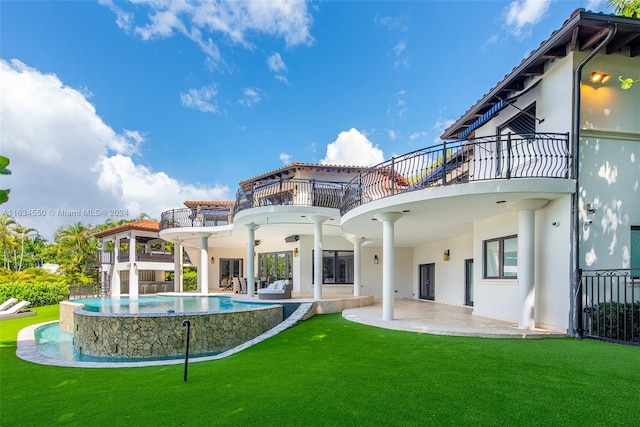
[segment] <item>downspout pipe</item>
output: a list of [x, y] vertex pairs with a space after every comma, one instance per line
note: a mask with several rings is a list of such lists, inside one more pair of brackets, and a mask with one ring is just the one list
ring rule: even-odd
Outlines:
[[579, 63], [574, 72], [573, 89], [573, 126], [571, 136], [571, 143], [573, 155], [572, 173], [576, 183], [576, 187], [572, 199], [572, 228], [571, 232], [572, 236], [571, 249], [572, 266], [571, 277], [571, 326], [570, 335], [578, 339], [582, 338], [581, 323], [581, 303], [580, 280], [579, 255], [579, 192], [580, 188], [579, 179], [580, 147], [580, 125], [581, 93], [580, 86], [582, 69], [596, 54], [610, 42], [617, 32], [617, 24], [612, 24], [606, 37], [596, 48]]

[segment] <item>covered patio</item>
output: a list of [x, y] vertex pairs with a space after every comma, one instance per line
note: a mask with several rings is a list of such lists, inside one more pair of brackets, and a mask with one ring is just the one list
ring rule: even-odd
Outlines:
[[490, 338], [552, 338], [567, 337], [566, 332], [548, 330], [535, 328], [530, 330], [518, 329], [517, 323], [477, 316], [472, 315], [472, 307], [455, 306], [423, 300], [395, 299], [394, 304], [394, 320], [387, 321], [382, 319], [382, 301], [377, 301], [372, 305], [344, 310], [342, 314], [345, 319], [356, 322], [382, 328], [440, 335], [464, 336]]

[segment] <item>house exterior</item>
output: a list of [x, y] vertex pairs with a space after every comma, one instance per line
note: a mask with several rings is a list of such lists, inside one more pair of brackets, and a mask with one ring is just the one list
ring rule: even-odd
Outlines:
[[[93, 234], [100, 239], [101, 248], [97, 257], [101, 280], [102, 293], [117, 297], [125, 293], [132, 299], [137, 299], [140, 294], [154, 294], [159, 292], [180, 291], [180, 282], [166, 280], [166, 273], [174, 271], [176, 262], [173, 252], [166, 249], [164, 241], [159, 238], [159, 225], [157, 221], [145, 219], [128, 223]], [[177, 283], [179, 287], [173, 287]]]
[[[640, 20], [577, 10], [563, 25], [462, 115], [441, 137], [444, 143], [396, 157], [370, 168], [295, 163], [241, 182], [235, 201], [187, 202], [187, 208], [163, 212], [159, 237], [185, 249], [198, 268], [200, 293], [219, 290], [235, 276], [247, 278], [247, 293], [253, 296], [256, 284], [286, 277], [292, 281], [294, 295], [323, 299], [323, 294], [373, 295], [382, 301], [382, 319], [393, 321], [395, 298], [422, 299], [444, 304], [472, 307], [473, 314], [513, 322], [523, 329], [542, 328], [578, 335], [586, 327], [584, 313], [605, 290], [587, 296], [584, 279], [586, 270], [622, 271], [616, 294], [624, 293], [624, 301], [640, 301], [640, 241], [640, 83], [623, 90], [622, 79], [640, 80]], [[610, 77], [594, 83], [597, 72]]]

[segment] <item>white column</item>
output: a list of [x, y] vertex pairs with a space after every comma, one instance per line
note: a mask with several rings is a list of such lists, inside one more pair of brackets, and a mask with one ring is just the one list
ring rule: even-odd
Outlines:
[[119, 259], [118, 261], [120, 246], [120, 239], [115, 236], [114, 241], [113, 265], [112, 263], [111, 268], [111, 284], [110, 282], [111, 290], [111, 296], [115, 298], [119, 298], [121, 294], [121, 289], [120, 272], [118, 269]]
[[520, 301], [520, 317], [518, 327], [522, 329], [533, 329], [535, 326], [535, 210], [545, 205], [548, 201], [544, 199], [527, 199], [509, 203], [508, 208], [518, 211], [519, 220], [518, 227], [518, 268], [517, 272]]
[[182, 249], [181, 240], [174, 240], [174, 279], [173, 292], [182, 292], [181, 282], [182, 274], [182, 261], [183, 263], [182, 254]]
[[394, 319], [394, 292], [395, 288], [394, 279], [394, 266], [395, 262], [394, 257], [394, 224], [403, 214], [396, 212], [380, 213], [375, 216], [377, 220], [383, 222], [383, 289], [382, 293], [383, 299], [383, 310], [382, 317], [384, 321], [389, 321]]
[[364, 243], [365, 238], [353, 236], [346, 237], [354, 246], [354, 282], [353, 293], [354, 297], [360, 296], [361, 282], [361, 248], [363, 241]]
[[132, 234], [129, 239], [129, 297], [130, 301], [137, 301], [139, 296], [139, 288], [138, 271], [136, 261], [136, 236]]
[[201, 241], [200, 264], [198, 274], [198, 281], [199, 289], [200, 293], [204, 295], [208, 294], [209, 275], [208, 272], [209, 259], [208, 250], [208, 240], [209, 234], [201, 235]]
[[[182, 267], [181, 267], [180, 272], [179, 288], [179, 292], [183, 292], [184, 290], [184, 277]], [[180, 250], [179, 254], [181, 266], [183, 266], [182, 265], [184, 258], [184, 248], [180, 243]]]
[[246, 285], [247, 287], [246, 292], [249, 297], [254, 297], [255, 279], [255, 229], [257, 228], [257, 224], [251, 223], [245, 225], [248, 234], [247, 245], [247, 278]]
[[322, 280], [323, 282], [322, 273], [322, 224], [329, 218], [325, 216], [316, 215], [309, 217], [314, 223], [314, 258], [313, 262], [314, 276], [314, 300], [318, 301], [322, 299]]

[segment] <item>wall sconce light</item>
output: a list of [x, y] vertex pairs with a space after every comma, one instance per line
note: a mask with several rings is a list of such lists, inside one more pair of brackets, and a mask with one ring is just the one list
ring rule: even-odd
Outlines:
[[299, 255], [299, 251], [298, 248], [294, 248], [293, 253], [294, 257], [297, 257]]
[[600, 72], [594, 71], [596, 72], [592, 72], [591, 77], [590, 79], [591, 83], [598, 84], [603, 84], [605, 83], [609, 80], [611, 76], [607, 74]]
[[448, 249], [444, 250], [443, 259], [445, 261], [449, 261], [450, 257], [450, 251], [451, 250]]
[[374, 255], [374, 264], [378, 264], [379, 263], [379, 259], [377, 255]]
[[212, 256], [210, 261], [212, 265], [213, 263], [214, 265], [215, 260], [216, 259]]

